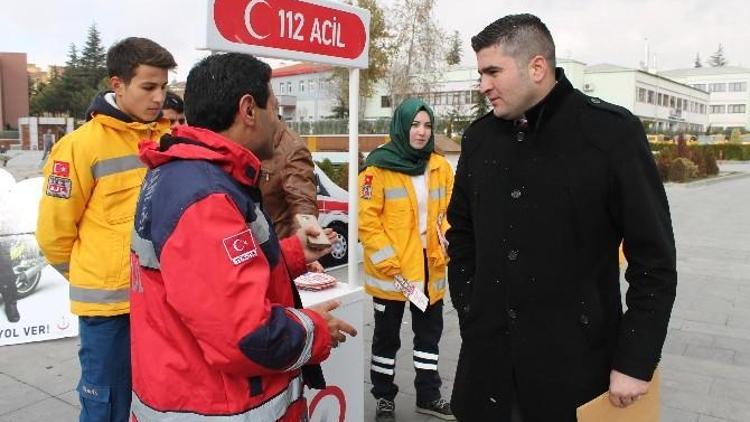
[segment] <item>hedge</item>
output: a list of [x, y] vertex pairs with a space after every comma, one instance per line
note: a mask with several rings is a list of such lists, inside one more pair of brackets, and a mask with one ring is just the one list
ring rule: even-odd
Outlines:
[[[700, 151], [704, 156], [706, 151], [711, 151], [718, 160], [739, 160], [741, 161], [750, 160], [750, 145], [746, 144], [694, 144], [686, 146], [690, 150], [695, 150]], [[650, 143], [651, 151], [658, 152], [665, 148], [676, 147], [676, 144], [672, 143]]]

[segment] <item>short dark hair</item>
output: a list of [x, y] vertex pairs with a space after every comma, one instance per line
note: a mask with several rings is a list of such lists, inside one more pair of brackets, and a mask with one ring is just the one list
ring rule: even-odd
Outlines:
[[184, 113], [184, 104], [183, 100], [180, 96], [175, 93], [171, 91], [167, 91], [166, 94], [165, 100], [163, 104], [163, 109], [169, 109], [174, 110], [179, 113]]
[[502, 45], [505, 54], [518, 60], [522, 59], [527, 61], [538, 55], [543, 56], [550, 64], [554, 68], [556, 64], [555, 47], [553, 38], [546, 25], [536, 16], [529, 14], [506, 15], [487, 26], [471, 39], [472, 47], [475, 52], [494, 45]]
[[272, 72], [270, 66], [264, 62], [251, 55], [239, 53], [224, 53], [209, 56], [203, 59], [192, 68], [188, 74], [184, 96], [186, 120], [193, 126], [205, 128], [217, 132], [225, 131], [233, 124], [240, 98], [247, 94], [251, 95], [256, 103], [260, 108], [265, 109], [270, 95], [269, 84]]
[[135, 74], [135, 69], [140, 65], [147, 65], [169, 70], [174, 69], [177, 65], [171, 53], [163, 47], [150, 39], [137, 37], [130, 37], [118, 42], [109, 48], [106, 59], [106, 64], [109, 76], [112, 77], [116, 76], [122, 79], [125, 83], [129, 83]]

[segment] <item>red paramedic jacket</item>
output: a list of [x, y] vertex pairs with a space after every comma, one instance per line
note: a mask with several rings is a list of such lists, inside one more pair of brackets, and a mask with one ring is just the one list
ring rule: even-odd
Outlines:
[[131, 249], [131, 333], [133, 397], [132, 415], [139, 422], [217, 419], [225, 421], [300, 421], [307, 412], [300, 367], [322, 362], [330, 353], [330, 337], [325, 320], [316, 312], [300, 309], [299, 297], [291, 279], [305, 271], [304, 253], [298, 238], [293, 236], [279, 241], [260, 207], [260, 192], [257, 187], [261, 163], [250, 151], [216, 133], [204, 129], [180, 126], [158, 143], [143, 141], [140, 146], [140, 157], [149, 167], [137, 205]]

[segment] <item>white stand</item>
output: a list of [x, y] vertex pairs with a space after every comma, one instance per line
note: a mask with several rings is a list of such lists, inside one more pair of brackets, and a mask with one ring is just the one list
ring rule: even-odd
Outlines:
[[333, 315], [351, 324], [359, 334], [353, 338], [349, 337], [346, 342], [331, 350], [331, 356], [321, 365], [328, 387], [323, 390], [306, 390], [305, 395], [308, 401], [311, 422], [339, 422], [364, 420], [364, 381], [363, 304], [365, 295], [361, 287], [339, 282], [336, 287], [319, 292], [299, 291], [304, 307], [310, 307], [333, 299], [341, 301], [341, 306], [333, 312]]

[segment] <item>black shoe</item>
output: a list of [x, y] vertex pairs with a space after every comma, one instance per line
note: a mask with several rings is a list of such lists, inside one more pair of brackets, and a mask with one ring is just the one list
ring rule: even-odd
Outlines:
[[395, 422], [395, 405], [394, 401], [388, 400], [383, 398], [379, 398], [376, 402], [376, 413], [375, 422]]
[[6, 303], [5, 306], [5, 313], [9, 322], [14, 323], [18, 322], [20, 319], [20, 315], [17, 308], [16, 304], [12, 304]]
[[417, 403], [416, 412], [433, 416], [443, 420], [454, 421], [456, 420], [450, 408], [450, 403], [442, 398], [440, 398], [434, 401], [426, 403]]

